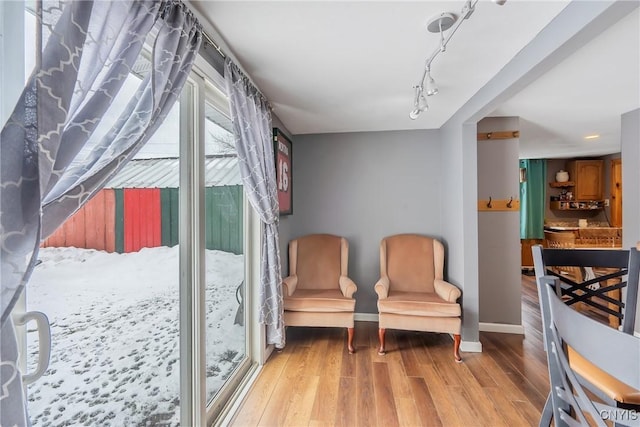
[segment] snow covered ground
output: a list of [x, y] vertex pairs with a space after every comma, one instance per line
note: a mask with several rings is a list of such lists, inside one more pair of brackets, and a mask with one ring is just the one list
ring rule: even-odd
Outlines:
[[[48, 316], [52, 331], [51, 361], [47, 374], [28, 388], [29, 412], [34, 426], [90, 425], [94, 426], [175, 425], [179, 424], [179, 340], [178, 247], [144, 248], [137, 253], [121, 254], [74, 248], [46, 248], [39, 250], [41, 263], [35, 269], [27, 289], [27, 308], [44, 312]], [[233, 323], [237, 309], [236, 290], [244, 276], [244, 256], [208, 250], [206, 255], [207, 363], [207, 396], [212, 397], [245, 354], [245, 327]], [[34, 369], [37, 341], [35, 331], [28, 332], [28, 354], [30, 370]]]

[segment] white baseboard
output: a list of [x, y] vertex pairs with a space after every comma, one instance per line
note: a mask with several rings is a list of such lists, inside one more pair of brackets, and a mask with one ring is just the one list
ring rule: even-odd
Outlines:
[[354, 320], [356, 321], [377, 322], [379, 321], [378, 314], [372, 313], [355, 313], [354, 316]]
[[479, 331], [486, 332], [493, 332], [502, 333], [517, 334], [524, 335], [524, 327], [521, 325], [506, 324], [496, 323], [491, 323], [479, 322]]
[[460, 350], [462, 352], [470, 352], [481, 353], [482, 351], [482, 346], [481, 342], [477, 341], [476, 342], [468, 341], [461, 341]]
[[634, 333], [634, 337], [635, 336], [639, 338], [640, 338], [640, 331], [635, 331]]

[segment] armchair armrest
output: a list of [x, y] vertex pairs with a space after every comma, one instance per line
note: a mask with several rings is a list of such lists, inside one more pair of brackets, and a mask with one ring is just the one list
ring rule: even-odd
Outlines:
[[434, 279], [434, 287], [436, 292], [440, 297], [449, 302], [455, 302], [461, 295], [461, 291], [455, 286], [441, 279]]
[[387, 299], [390, 284], [389, 280], [387, 276], [382, 276], [379, 280], [375, 285], [374, 287], [375, 291], [377, 294], [379, 299]]
[[298, 279], [296, 275], [285, 277], [282, 282], [283, 288], [283, 296], [290, 296], [294, 293], [297, 286]]
[[339, 284], [342, 292], [344, 296], [348, 298], [352, 298], [353, 294], [357, 291], [357, 287], [356, 285], [349, 277], [345, 276], [340, 276], [339, 279]]

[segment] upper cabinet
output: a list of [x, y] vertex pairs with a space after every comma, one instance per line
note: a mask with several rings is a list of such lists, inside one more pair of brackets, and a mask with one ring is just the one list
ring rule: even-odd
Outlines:
[[597, 201], [603, 199], [603, 166], [604, 168], [603, 160], [571, 160], [566, 163], [567, 169], [571, 180], [574, 183], [573, 194], [575, 201]]

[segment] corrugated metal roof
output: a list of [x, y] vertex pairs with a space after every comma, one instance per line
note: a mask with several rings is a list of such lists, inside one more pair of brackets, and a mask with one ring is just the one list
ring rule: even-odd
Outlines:
[[[179, 188], [179, 158], [158, 158], [156, 159], [142, 159], [132, 160], [104, 187], [109, 188]], [[214, 156], [205, 158], [205, 186], [225, 186], [241, 184], [241, 177], [236, 156]]]

